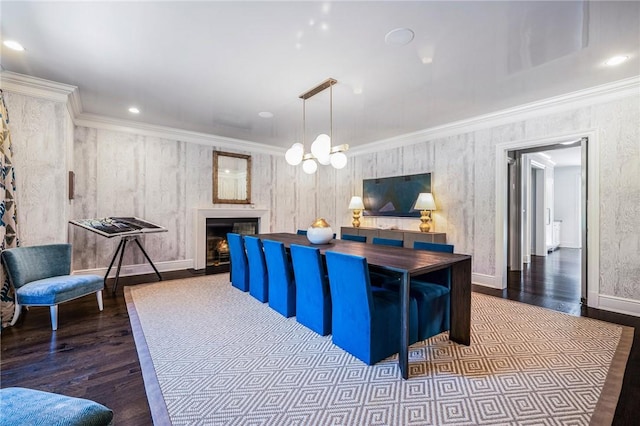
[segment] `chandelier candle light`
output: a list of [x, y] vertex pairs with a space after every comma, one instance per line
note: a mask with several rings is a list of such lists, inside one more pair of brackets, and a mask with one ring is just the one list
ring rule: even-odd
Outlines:
[[353, 216], [352, 226], [358, 228], [356, 227], [360, 227], [360, 216], [361, 212], [365, 207], [362, 198], [359, 196], [353, 196], [350, 201], [348, 209], [353, 210]]
[[[346, 144], [331, 147], [332, 140], [333, 118], [332, 106], [333, 104], [332, 86], [337, 83], [337, 80], [330, 78], [317, 86], [304, 93], [299, 96], [303, 101], [303, 128], [302, 143], [295, 143], [286, 151], [285, 158], [287, 163], [294, 166], [302, 163], [303, 171], [308, 174], [312, 174], [316, 172], [318, 167], [317, 163], [324, 165], [331, 165], [337, 169], [341, 169], [345, 167], [347, 163], [347, 158], [344, 152], [350, 147]], [[320, 134], [314, 141], [311, 146], [311, 153], [304, 153], [306, 122], [306, 100], [324, 90], [330, 88], [330, 134]]]
[[431, 229], [432, 220], [431, 216], [431, 212], [436, 209], [436, 205], [432, 193], [420, 193], [417, 199], [413, 209], [416, 210], [421, 210], [421, 218], [420, 216], [421, 223], [419, 227], [421, 232], [429, 232]]

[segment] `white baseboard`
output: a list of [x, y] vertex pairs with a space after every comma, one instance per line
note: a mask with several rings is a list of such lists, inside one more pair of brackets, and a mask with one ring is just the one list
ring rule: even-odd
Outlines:
[[495, 276], [487, 275], [476, 273], [472, 273], [472, 283], [483, 286], [497, 289], [502, 290], [502, 285], [497, 281]]
[[598, 306], [594, 306], [595, 308], [608, 311], [613, 312], [640, 317], [640, 300], [635, 300], [600, 294], [598, 297]]
[[[194, 267], [193, 259], [185, 259], [185, 260], [158, 262], [154, 262], [155, 267], [161, 272], [190, 269]], [[150, 264], [144, 263], [145, 264], [123, 265], [120, 272], [120, 276], [142, 275], [143, 274], [155, 273]], [[73, 274], [83, 275], [88, 274], [99, 275], [104, 276], [108, 268], [104, 267], [105, 268], [100, 268], [80, 270], [73, 271]], [[115, 277], [117, 269], [117, 265], [114, 265], [110, 272], [109, 277]]]
[[561, 248], [566, 248], [579, 249], [582, 247], [578, 243], [574, 241], [575, 242], [561, 242], [559, 246]]

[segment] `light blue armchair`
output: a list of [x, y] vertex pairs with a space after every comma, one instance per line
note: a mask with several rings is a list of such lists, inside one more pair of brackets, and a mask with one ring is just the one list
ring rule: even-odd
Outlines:
[[11, 325], [17, 322], [22, 306], [49, 306], [52, 326], [52, 330], [57, 330], [58, 304], [96, 292], [99, 309], [103, 310], [102, 292], [104, 285], [103, 277], [95, 275], [70, 275], [71, 263], [71, 244], [52, 244], [45, 245], [15, 248], [3, 251], [1, 256], [11, 284], [15, 291], [15, 311]]

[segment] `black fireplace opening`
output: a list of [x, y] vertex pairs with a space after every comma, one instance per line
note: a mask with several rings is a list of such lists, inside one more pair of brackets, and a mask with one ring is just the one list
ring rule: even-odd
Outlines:
[[214, 274], [226, 272], [230, 271], [230, 255], [227, 240], [227, 233], [235, 233], [243, 235], [255, 234], [259, 233], [259, 218], [206, 218], [206, 263], [205, 274]]

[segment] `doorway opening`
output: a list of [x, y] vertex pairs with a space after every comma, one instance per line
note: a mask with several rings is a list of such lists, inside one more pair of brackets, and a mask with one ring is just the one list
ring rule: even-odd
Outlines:
[[587, 193], [588, 137], [574, 139], [535, 143], [519, 149], [505, 150], [507, 161], [507, 213], [505, 217], [507, 249], [507, 261], [505, 267], [505, 287], [510, 291], [521, 292], [545, 297], [565, 305], [564, 311], [578, 310], [587, 303], [587, 249], [582, 242], [587, 242]]

